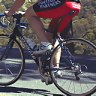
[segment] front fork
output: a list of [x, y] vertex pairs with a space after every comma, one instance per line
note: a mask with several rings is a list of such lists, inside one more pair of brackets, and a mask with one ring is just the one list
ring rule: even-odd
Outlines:
[[3, 51], [2, 49], [3, 52], [0, 58], [0, 60], [4, 60], [7, 59], [8, 55], [10, 54], [10, 50], [11, 50], [14, 44], [14, 40], [10, 38], [7, 45]]

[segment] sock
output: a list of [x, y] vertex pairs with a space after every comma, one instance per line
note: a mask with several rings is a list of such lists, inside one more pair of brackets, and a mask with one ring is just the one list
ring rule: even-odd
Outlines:
[[42, 45], [46, 47], [46, 49], [51, 49], [52, 48], [52, 44], [49, 42], [41, 42], [41, 46]]

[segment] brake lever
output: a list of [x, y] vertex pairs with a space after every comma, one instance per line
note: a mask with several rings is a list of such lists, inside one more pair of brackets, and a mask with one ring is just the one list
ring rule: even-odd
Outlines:
[[7, 17], [3, 12], [1, 15], [0, 13], [0, 26], [4, 28], [7, 28], [10, 24], [10, 22]]

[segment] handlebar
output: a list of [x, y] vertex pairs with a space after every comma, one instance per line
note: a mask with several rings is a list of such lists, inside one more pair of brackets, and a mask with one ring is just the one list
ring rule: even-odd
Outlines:
[[[25, 27], [28, 27], [28, 23], [22, 23], [20, 21], [23, 16], [25, 14], [25, 12], [19, 12], [12, 15], [13, 18], [13, 21], [15, 19], [16, 20], [16, 24], [20, 25], [20, 26], [24, 26], [24, 29]], [[5, 20], [4, 20], [6, 17], [5, 16], [7, 15], [3, 13], [0, 14], [0, 26], [4, 28], [8, 27], [9, 24], [7, 25], [5, 24]], [[9, 21], [6, 18], [7, 22], [9, 22], [10, 23], [10, 21]], [[22, 27], [23, 28], [23, 27]]]
[[3, 17], [6, 15], [3, 13], [0, 14], [0, 19], [3, 19], [1, 20], [3, 21], [0, 20], [0, 26], [6, 28], [7, 26], [4, 22]]

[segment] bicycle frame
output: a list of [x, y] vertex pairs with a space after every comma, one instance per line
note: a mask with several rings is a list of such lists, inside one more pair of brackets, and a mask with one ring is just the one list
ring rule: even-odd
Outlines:
[[[27, 42], [27, 41], [23, 35], [22, 34], [20, 30], [22, 26], [18, 25], [16, 25], [11, 35], [10, 34], [10, 38], [14, 40], [15, 38], [16, 40], [16, 36], [21, 40], [30, 54], [31, 54], [33, 60], [34, 58], [35, 60], [35, 56], [33, 54], [33, 50], [32, 49]], [[25, 27], [25, 26], [24, 25], [24, 27]]]
[[[15, 18], [16, 19], [16, 23], [15, 26], [11, 35], [10, 36], [10, 39], [9, 42], [17, 38], [16, 37], [18, 37], [23, 43], [30, 54], [31, 55], [32, 59], [36, 60], [37, 57], [36, 56], [35, 57], [33, 53], [34, 53], [34, 50], [33, 51], [29, 44], [27, 43], [27, 41], [23, 35], [21, 31], [23, 29], [28, 27], [28, 24], [27, 23], [21, 23], [22, 14], [19, 13], [19, 14], [15, 14], [15, 15], [13, 15], [13, 18]], [[74, 66], [74, 63], [72, 62], [74, 60], [74, 58], [66, 46], [64, 46], [64, 44], [63, 44], [64, 51], [66, 52], [69, 61], [70, 61], [72, 66]], [[64, 42], [65, 41], [66, 44], [66, 40], [65, 40], [61, 38], [60, 34], [57, 34], [57, 37], [55, 39], [58, 40], [59, 43], [62, 44], [62, 42]], [[1, 14], [1, 16], [4, 16], [4, 14]], [[0, 25], [4, 27], [5, 25], [4, 26], [3, 25]], [[62, 45], [61, 46], [62, 47]], [[11, 44], [12, 45], [12, 44]], [[11, 47], [12, 47], [12, 46]], [[57, 47], [58, 47], [58, 46]]]
[[[89, 80], [87, 81], [88, 82], [84, 81], [84, 83], [82, 81], [85, 78], [85, 80], [87, 80], [88, 79], [87, 76], [89, 76], [89, 78], [92, 78], [91, 76], [96, 76], [95, 74], [91, 75], [92, 73], [88, 75], [86, 75], [87, 71], [91, 68], [87, 69], [89, 68], [84, 64], [78, 64], [80, 63], [75, 61], [76, 59], [74, 53], [76, 52], [73, 52], [73, 55], [71, 51], [70, 52], [69, 44], [75, 44], [79, 44], [77, 43], [88, 45], [89, 48], [88, 51], [92, 46], [93, 52], [91, 53], [94, 57], [94, 52], [96, 52], [96, 46], [88, 41], [83, 39], [78, 39], [73, 38], [67, 39], [62, 39], [60, 35], [59, 34], [55, 34], [58, 36], [55, 38], [54, 39], [58, 41], [58, 44], [56, 44], [55, 48], [54, 48], [50, 51], [43, 54], [37, 55], [33, 53], [35, 53], [33, 49], [31, 48], [26, 39], [23, 35], [22, 32], [22, 27], [23, 29], [25, 28], [29, 25], [25, 23], [21, 23], [20, 21], [22, 17], [22, 14], [16, 14], [12, 17], [16, 19], [16, 24], [11, 34], [10, 35], [5, 34], [1, 34], [1, 38], [0, 36], [2, 42], [4, 36], [8, 38], [7, 45], [3, 47], [4, 49], [3, 53], [0, 59], [1, 59], [1, 61], [5, 59], [6, 60], [8, 56], [10, 51], [12, 51], [11, 48], [16, 48], [18, 47], [12, 45], [18, 44], [19, 52], [21, 56], [20, 69], [16, 75], [17, 76], [12, 79], [11, 79], [7, 82], [0, 82], [0, 85], [4, 86], [12, 84], [18, 80], [22, 74], [22, 73], [24, 70], [25, 63], [25, 59], [23, 49], [19, 42], [18, 42], [17, 38], [19, 38], [21, 41], [23, 43], [30, 54], [33, 60], [35, 61], [39, 68], [39, 69], [42, 68], [41, 71], [44, 70], [44, 72], [48, 72], [48, 74], [51, 78], [54, 83], [59, 90], [64, 93], [71, 96], [70, 94], [72, 94], [72, 96], [86, 96], [90, 96], [88, 95], [93, 93], [94, 93], [96, 89], [96, 83], [94, 83], [94, 82], [96, 78], [94, 78], [91, 90], [90, 89], [88, 89], [91, 82], [92, 82], [92, 79], [90, 79], [90, 82], [87, 87], [86, 85], [89, 81]], [[79, 83], [81, 89], [84, 88], [80, 85], [82, 84], [84, 84], [85, 83], [85, 88], [87, 88], [88, 92], [85, 91], [84, 95], [82, 95], [84, 93], [76, 93], [75, 94], [75, 90], [77, 92], [75, 89], [75, 79], [77, 82], [76, 87], [77, 85], [77, 88]], [[56, 56], [59, 48], [61, 48], [60, 55], [61, 55], [60, 60], [58, 57], [59, 62], [55, 62], [58, 63], [60, 65], [59, 68], [54, 67], [54, 59]], [[62, 77], [59, 78], [55, 76], [54, 72], [59, 71], [59, 70], [63, 72], [64, 72], [64, 78]], [[70, 77], [68, 79], [69, 83], [68, 90], [66, 88], [65, 88], [68, 83], [66, 83], [67, 80], [66, 76]], [[7, 69], [12, 73], [11, 69], [11, 68], [8, 67]], [[58, 80], [62, 80], [64, 81], [63, 83], [59, 82], [58, 81]], [[65, 61], [64, 63], [62, 62], [63, 60], [67, 60], [68, 62], [66, 63]], [[74, 92], [70, 90], [69, 89], [73, 88], [74, 87]], [[4, 25], [0, 23], [1, 26], [4, 27], [7, 25], [2, 26]], [[66, 74], [67, 72], [71, 73], [73, 74]], [[85, 77], [82, 76], [85, 72]], [[69, 88], [72, 84], [73, 87]], [[4, 63], [1, 62], [3, 66]], [[6, 67], [4, 65], [5, 69], [6, 71]], [[42, 76], [42, 71], [41, 74], [40, 72], [41, 76]], [[77, 81], [80, 81], [81, 79], [81, 82], [79, 82]], [[2, 77], [6, 78], [5, 76]], [[52, 42], [55, 43], [55, 42], [56, 41]], [[2, 43], [1, 46], [2, 48]], [[85, 50], [86, 46], [84, 49]], [[38, 65], [40, 65], [41, 63], [41, 66]], [[74, 76], [75, 78], [72, 77]], [[83, 92], [82, 90], [80, 91]], [[1, 14], [0, 16], [1, 18]], [[4, 16], [3, 14], [2, 16]], [[84, 72], [83, 70], [84, 68]], [[62, 73], [61, 75], [63, 75]], [[46, 84], [48, 84], [47, 82]], [[80, 95], [78, 94], [82, 94]], [[89, 94], [87, 95], [85, 94]], [[77, 54], [78, 56], [78, 53]], [[60, 61], [61, 59], [61, 62]], [[6, 63], [5, 64], [6, 66]], [[9, 77], [9, 74], [8, 75]], [[73, 78], [70, 78], [71, 77]], [[74, 83], [71, 83], [72, 82]]]

